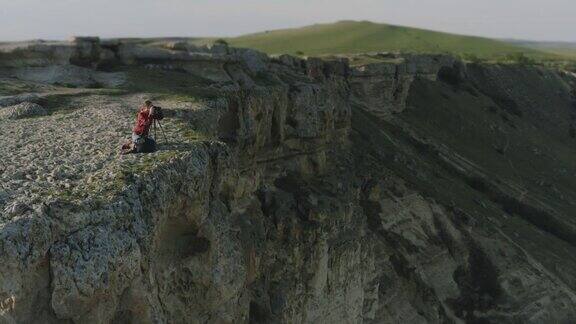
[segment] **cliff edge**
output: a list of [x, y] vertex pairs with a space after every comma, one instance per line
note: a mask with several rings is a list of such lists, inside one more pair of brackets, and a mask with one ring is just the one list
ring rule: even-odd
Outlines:
[[[0, 45], [0, 323], [521, 323], [568, 323], [576, 319], [576, 222], [573, 216], [576, 208], [576, 77], [570, 73], [531, 66], [467, 64], [449, 56], [378, 54], [339, 58], [270, 57], [255, 51], [224, 46], [195, 47], [176, 41], [148, 43], [83, 37], [67, 42], [33, 42]], [[129, 134], [137, 106], [145, 99], [151, 99], [166, 111], [162, 125], [167, 137], [158, 134], [159, 150], [153, 154], [118, 156], [119, 145]]]

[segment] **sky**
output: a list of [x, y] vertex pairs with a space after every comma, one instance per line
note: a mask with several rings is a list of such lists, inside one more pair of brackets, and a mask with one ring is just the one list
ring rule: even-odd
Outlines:
[[509, 38], [533, 40], [566, 41], [576, 42], [576, 0], [262, 0], [0, 0], [0, 41], [39, 39], [57, 40], [66, 39], [74, 35], [109, 37], [149, 37], [172, 36], [200, 37], [207, 36], [233, 36], [260, 31], [347, 20], [366, 20], [449, 32], [498, 38]]

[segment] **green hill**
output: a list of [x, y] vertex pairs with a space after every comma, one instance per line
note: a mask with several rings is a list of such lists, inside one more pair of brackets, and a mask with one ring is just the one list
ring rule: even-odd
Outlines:
[[576, 42], [569, 42], [531, 41], [515, 40], [511, 40], [508, 42], [513, 44], [534, 49], [538, 51], [543, 52], [555, 54], [564, 57], [574, 59], [576, 58]]
[[501, 41], [486, 38], [458, 35], [413, 28], [382, 24], [364, 21], [342, 21], [337, 23], [327, 24], [318, 24], [300, 28], [277, 30], [253, 34], [226, 39], [233, 46], [254, 48], [270, 54], [288, 53], [293, 54], [303, 53], [307, 55], [348, 54], [372, 52], [394, 51], [424, 53], [436, 53], [471, 54], [481, 57], [492, 57], [521, 52], [537, 56], [543, 56], [547, 55], [536, 50], [518, 46]]

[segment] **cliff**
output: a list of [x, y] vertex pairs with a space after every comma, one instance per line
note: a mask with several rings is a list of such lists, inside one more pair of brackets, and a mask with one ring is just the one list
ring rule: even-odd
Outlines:
[[[576, 223], [573, 216], [576, 206], [575, 157], [576, 79], [572, 74], [535, 67], [466, 64], [447, 56], [408, 56], [381, 54], [359, 59], [302, 59], [289, 56], [269, 57], [255, 51], [225, 47], [193, 48], [183, 43], [147, 43], [78, 38], [69, 43], [23, 43], [0, 47], [0, 108], [0, 178], [0, 322], [11, 323], [364, 323], [561, 323], [576, 320]], [[149, 155], [117, 156], [118, 143], [128, 136], [136, 107], [147, 97], [165, 109], [167, 116], [157, 134], [161, 150]]]

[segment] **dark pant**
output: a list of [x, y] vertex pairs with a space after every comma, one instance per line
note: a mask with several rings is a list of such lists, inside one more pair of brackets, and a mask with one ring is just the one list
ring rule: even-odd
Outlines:
[[152, 139], [148, 137], [141, 137], [140, 140], [133, 144], [135, 144], [136, 153], [150, 153], [156, 151], [156, 142]]

